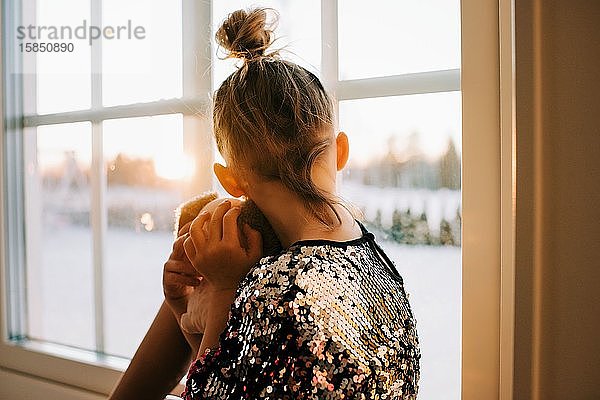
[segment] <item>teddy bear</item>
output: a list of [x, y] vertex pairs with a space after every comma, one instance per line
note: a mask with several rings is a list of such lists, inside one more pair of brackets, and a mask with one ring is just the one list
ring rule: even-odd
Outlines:
[[[268, 220], [252, 200], [245, 200], [240, 207], [240, 214], [237, 221], [239, 234], [240, 244], [243, 248], [248, 248], [248, 243], [242, 229], [243, 225], [247, 224], [252, 228], [260, 232], [262, 236], [263, 257], [275, 255], [281, 252], [282, 248], [281, 244]], [[203, 283], [196, 287], [188, 299], [187, 310], [180, 318], [179, 322], [181, 329], [190, 334], [203, 334], [204, 322], [202, 319], [202, 309], [204, 305]], [[215, 192], [207, 192], [182, 203], [176, 210], [174, 232], [176, 237], [181, 227], [193, 220], [202, 210], [205, 206], [219, 198]]]
[[[279, 253], [282, 249], [281, 244], [268, 220], [257, 206], [252, 200], [244, 200], [240, 208], [240, 214], [237, 221], [240, 238], [240, 243], [243, 248], [247, 249], [248, 245], [242, 229], [243, 225], [247, 224], [252, 228], [260, 233], [262, 237], [263, 257], [275, 255]], [[180, 228], [195, 218], [207, 204], [218, 198], [217, 192], [206, 192], [181, 204], [175, 211], [175, 223], [174, 232], [176, 236]]]

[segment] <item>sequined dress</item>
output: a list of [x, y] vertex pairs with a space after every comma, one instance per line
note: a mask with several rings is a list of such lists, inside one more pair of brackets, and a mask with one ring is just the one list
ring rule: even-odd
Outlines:
[[213, 399], [417, 399], [420, 353], [415, 321], [404, 288], [402, 279], [391, 262], [374, 240], [373, 235], [362, 226], [363, 237], [345, 242], [322, 240], [299, 241], [278, 255], [261, 259], [250, 271], [240, 284], [218, 349], [210, 350], [191, 365], [182, 397], [187, 400], [208, 398]]

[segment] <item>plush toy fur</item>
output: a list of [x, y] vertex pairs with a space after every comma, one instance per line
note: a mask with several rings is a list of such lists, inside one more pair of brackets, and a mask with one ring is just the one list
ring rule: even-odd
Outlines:
[[[246, 249], [248, 246], [247, 239], [243, 233], [242, 227], [246, 223], [252, 228], [260, 232], [262, 236], [263, 252], [263, 256], [268, 256], [278, 254], [282, 249], [281, 244], [269, 222], [253, 201], [247, 200], [242, 203], [240, 211], [240, 215], [237, 220], [241, 245]], [[207, 192], [183, 203], [176, 209], [175, 228], [175, 235], [179, 231], [180, 227], [193, 220], [208, 203], [218, 198], [218, 195], [214, 192]]]

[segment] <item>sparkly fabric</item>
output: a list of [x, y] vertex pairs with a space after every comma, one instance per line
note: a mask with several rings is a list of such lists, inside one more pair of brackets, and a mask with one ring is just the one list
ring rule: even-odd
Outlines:
[[220, 347], [205, 354], [193, 363], [188, 374], [183, 399], [417, 399], [420, 354], [415, 322], [402, 281], [391, 262], [374, 241], [372, 234], [364, 231], [362, 238], [345, 242], [315, 240], [298, 242], [278, 255], [261, 259], [241, 283], [231, 309], [228, 324], [220, 338]]

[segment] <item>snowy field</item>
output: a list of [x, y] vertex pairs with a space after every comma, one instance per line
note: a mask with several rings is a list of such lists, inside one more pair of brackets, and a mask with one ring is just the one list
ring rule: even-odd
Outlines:
[[441, 189], [437, 190], [423, 189], [405, 189], [401, 188], [368, 186], [351, 181], [345, 180], [341, 188], [342, 197], [358, 207], [363, 213], [366, 220], [372, 221], [376, 218], [377, 210], [381, 211], [381, 225], [388, 228], [392, 225], [392, 217], [394, 210], [404, 211], [410, 209], [414, 216], [426, 212], [429, 226], [432, 232], [439, 232], [440, 223], [443, 218], [451, 222], [456, 216], [457, 211], [461, 205], [461, 191], [455, 190]]
[[459, 247], [406, 246], [390, 242], [381, 242], [382, 247], [394, 262], [403, 278], [413, 311], [416, 318], [422, 353], [420, 389], [419, 400], [431, 400], [460, 399], [461, 357], [461, 251]]
[[[423, 354], [420, 399], [458, 399], [460, 395], [460, 352], [461, 254], [459, 247], [405, 246], [383, 241], [383, 246], [394, 261], [403, 277], [417, 321]], [[90, 230], [83, 227], [64, 226], [44, 232], [42, 252], [38, 270], [29, 270], [29, 316], [31, 336], [54, 342], [85, 348], [94, 348], [94, 343], [91, 250]], [[170, 251], [172, 236], [167, 232], [136, 232], [132, 230], [110, 228], [106, 243], [107, 261], [103, 272], [104, 280], [105, 351], [115, 355], [130, 357], [137, 347], [162, 301], [161, 274], [163, 264]]]

